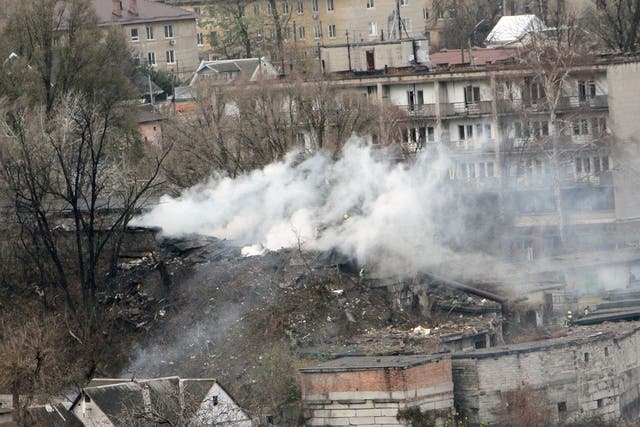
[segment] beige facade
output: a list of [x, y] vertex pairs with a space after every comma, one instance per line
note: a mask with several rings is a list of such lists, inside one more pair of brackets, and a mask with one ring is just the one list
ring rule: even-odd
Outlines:
[[199, 64], [196, 24], [196, 15], [183, 9], [149, 0], [93, 0], [93, 4], [102, 28], [118, 25], [123, 29], [131, 51], [141, 64], [147, 64], [160, 70], [174, 73], [180, 80], [188, 77], [194, 72]]
[[141, 63], [150, 65], [159, 69], [177, 74], [180, 79], [188, 78], [196, 70], [199, 63], [199, 51], [196, 42], [196, 28], [194, 20], [181, 21], [155, 22], [123, 25], [130, 47]]

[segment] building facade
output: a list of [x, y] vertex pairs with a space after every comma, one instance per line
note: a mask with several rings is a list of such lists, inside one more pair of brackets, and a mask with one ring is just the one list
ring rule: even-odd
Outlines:
[[191, 12], [172, 6], [148, 0], [92, 0], [100, 22], [100, 26], [105, 28], [115, 25], [121, 26], [124, 32], [130, 48], [138, 62], [176, 75], [179, 79], [183, 79], [193, 74], [199, 64], [198, 45], [196, 26], [196, 15]]

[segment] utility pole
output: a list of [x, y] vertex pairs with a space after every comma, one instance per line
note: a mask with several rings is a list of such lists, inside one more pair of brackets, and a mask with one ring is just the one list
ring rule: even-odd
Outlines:
[[349, 32], [347, 28], [346, 33], [347, 52], [348, 56], [348, 64], [349, 70], [351, 73], [352, 69], [351, 57], [350, 50]]
[[396, 0], [396, 12], [397, 16], [398, 34], [398, 39], [401, 40], [402, 38], [402, 19], [400, 13], [400, 0]]

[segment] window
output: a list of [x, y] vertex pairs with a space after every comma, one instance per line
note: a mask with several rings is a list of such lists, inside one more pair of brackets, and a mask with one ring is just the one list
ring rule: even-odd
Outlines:
[[269, 16], [273, 15], [273, 8], [271, 2], [267, 2], [267, 13]]
[[429, 13], [428, 8], [424, 7], [422, 10], [423, 19], [426, 20], [430, 19], [429, 18]]
[[200, 7], [196, 7], [198, 6], [194, 7], [194, 13], [196, 14], [200, 14], [201, 10], [200, 11]]
[[199, 46], [203, 46], [204, 44], [204, 38], [203, 33], [199, 32], [198, 34], [197, 32], [197, 45]]
[[334, 9], [334, 1], [332, 0], [327, 0], [327, 11], [333, 11]]
[[581, 119], [573, 122], [573, 135], [576, 136], [583, 135], [587, 135], [590, 133], [589, 130], [589, 121], [586, 119]]
[[155, 66], [156, 64], [156, 57], [155, 52], [148, 52], [147, 57], [149, 66]]
[[313, 27], [313, 33], [314, 39], [320, 39], [322, 36], [321, 29], [320, 25], [317, 25]]
[[164, 30], [165, 38], [173, 38], [174, 36], [173, 32], [173, 28], [171, 24], [164, 26]]
[[318, 0], [312, 0], [312, 12], [317, 13], [319, 9], [318, 4]]
[[480, 88], [476, 86], [468, 85], [465, 88], [464, 94], [465, 98], [465, 103], [467, 104], [471, 104], [475, 103], [480, 102]]
[[371, 9], [375, 7], [375, 0], [367, 0], [367, 1], [366, 5], [367, 9]]
[[486, 169], [487, 177], [494, 177], [494, 163], [492, 162], [487, 162], [486, 167]]
[[329, 24], [328, 27], [328, 37], [332, 39], [335, 38], [336, 38], [336, 28], [335, 24]]
[[306, 39], [305, 38], [305, 30], [304, 26], [299, 26], [297, 29], [298, 34], [298, 38], [302, 40]]
[[402, 18], [402, 22], [403, 28], [406, 32], [408, 32], [412, 31], [411, 20], [410, 18]]
[[213, 406], [217, 406], [218, 404], [218, 396], [216, 395], [211, 397], [211, 401]]
[[597, 399], [597, 408], [602, 408], [603, 406], [603, 399], [601, 398], [599, 399]]
[[400, 6], [407, 6], [409, 4], [409, 0], [400, 0]]
[[254, 2], [253, 5], [253, 11], [254, 15], [259, 15], [260, 13], [260, 9], [259, 4], [258, 2]]
[[175, 63], [175, 51], [173, 50], [170, 50], [166, 51], [166, 61], [168, 64], [172, 64]]
[[304, 12], [304, 7], [303, 0], [298, 0], [297, 3], [297, 13], [299, 14], [303, 14]]
[[596, 95], [596, 88], [595, 81], [591, 80], [585, 81], [587, 80], [578, 80], [578, 92], [580, 101], [585, 101], [588, 99], [593, 99]]
[[372, 36], [376, 36], [378, 33], [377, 26], [377, 22], [373, 21], [372, 20], [369, 24], [369, 35]]
[[147, 40], [154, 40], [154, 31], [152, 26], [147, 26], [146, 29], [146, 36]]
[[282, 2], [282, 13], [286, 15], [288, 15], [290, 11], [289, 8], [289, 3], [287, 1], [283, 1], [285, 2]]
[[218, 40], [217, 33], [216, 31], [213, 31], [209, 33], [209, 41], [212, 46], [218, 45], [217, 44]]
[[589, 353], [587, 352], [585, 352], [583, 356], [584, 356], [584, 362], [589, 362]]
[[605, 356], [607, 356], [608, 358], [609, 354], [609, 349], [610, 348], [606, 347], [605, 346], [604, 351]]
[[606, 9], [606, 0], [596, 0], [596, 7], [598, 10], [602, 10]]
[[558, 412], [566, 412], [567, 410], [566, 402], [562, 401], [564, 402], [558, 402]]
[[130, 30], [131, 36], [131, 41], [136, 42], [140, 41], [139, 40], [139, 33], [137, 28], [131, 28], [131, 32]]

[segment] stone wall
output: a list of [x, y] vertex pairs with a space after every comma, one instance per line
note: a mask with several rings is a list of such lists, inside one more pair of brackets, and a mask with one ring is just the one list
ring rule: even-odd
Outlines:
[[539, 403], [547, 407], [550, 423], [557, 424], [598, 417], [608, 420], [614, 420], [620, 417], [633, 418], [640, 414], [640, 395], [638, 389], [640, 382], [640, 357], [637, 351], [640, 345], [640, 327], [618, 336], [610, 332], [601, 332], [582, 339], [564, 338], [477, 351], [453, 355], [453, 377], [456, 408], [469, 418], [471, 425], [483, 423], [499, 423], [500, 412], [504, 406], [504, 396], [524, 385], [529, 385], [544, 395], [546, 402]]
[[397, 419], [398, 410], [409, 407], [418, 407], [422, 412], [441, 410], [448, 412], [453, 406], [453, 384], [451, 380], [451, 360], [447, 358], [434, 358], [416, 366], [368, 368], [345, 368], [340, 371], [321, 369], [302, 370], [303, 396], [307, 425], [338, 426], [347, 425], [402, 426], [407, 424]]

